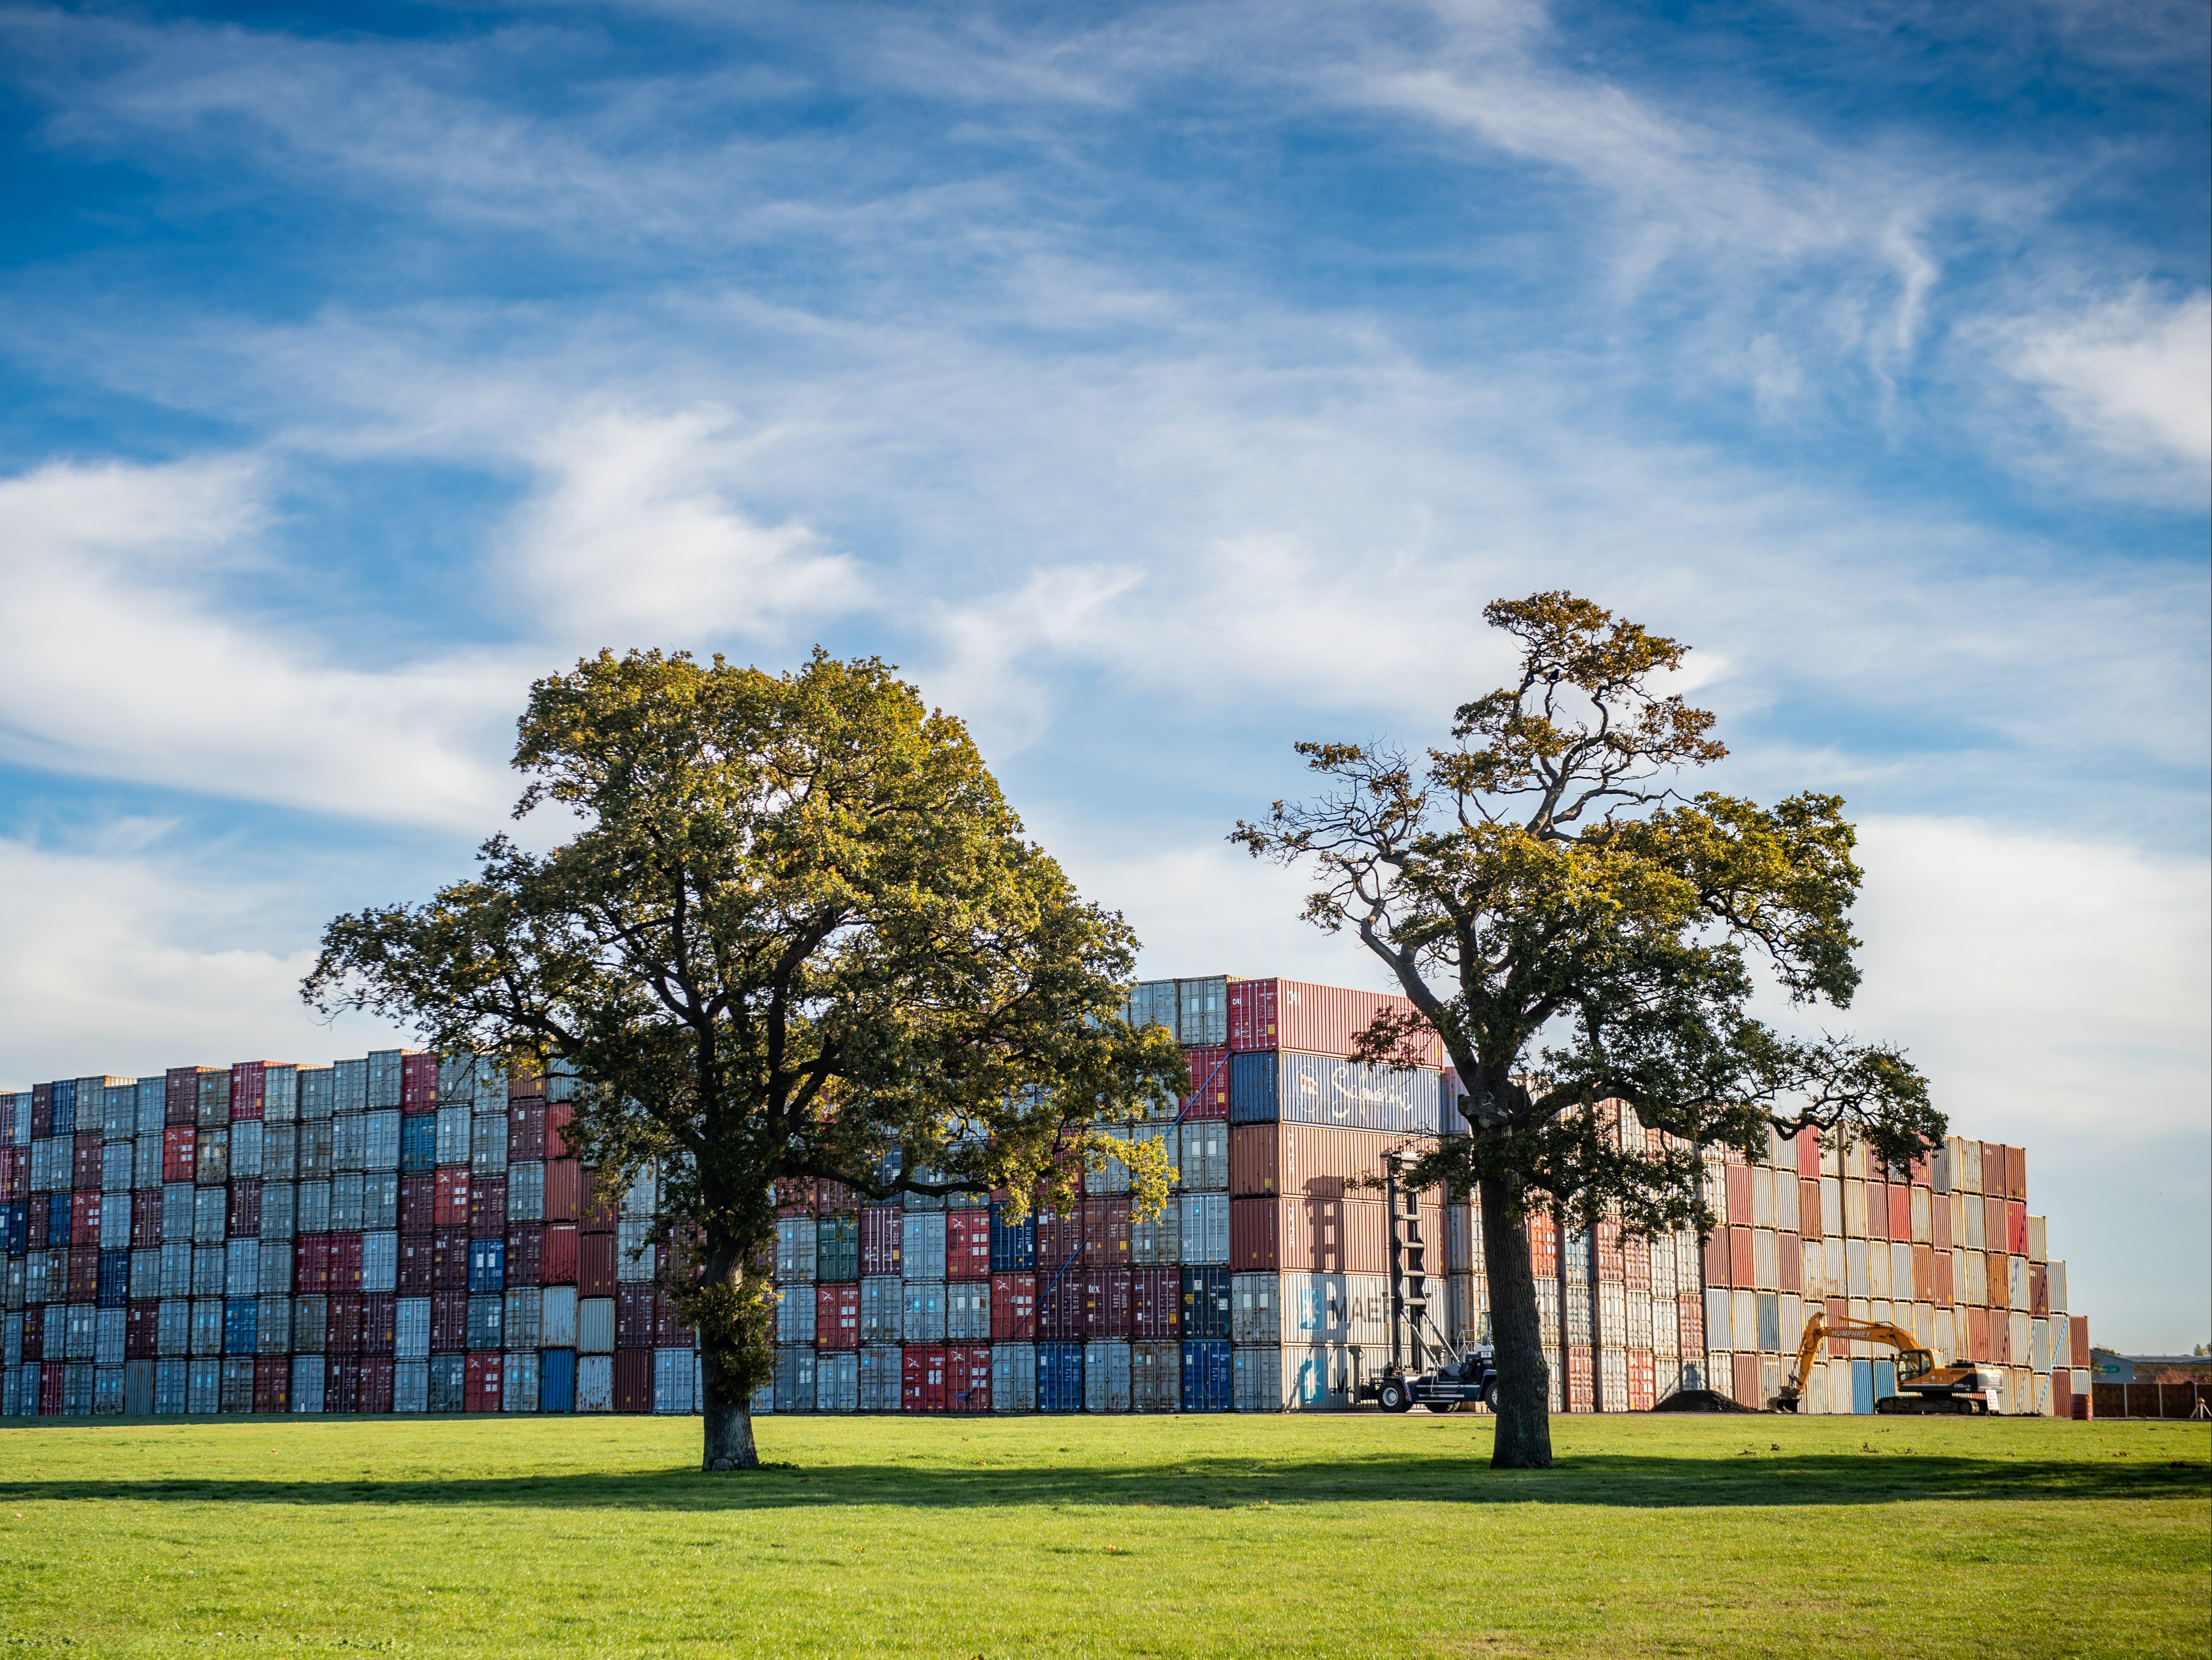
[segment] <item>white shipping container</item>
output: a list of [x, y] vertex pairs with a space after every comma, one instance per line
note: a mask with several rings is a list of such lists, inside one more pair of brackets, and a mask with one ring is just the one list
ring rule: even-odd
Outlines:
[[1171, 1199], [1158, 1217], [1151, 1219], [1131, 1217], [1131, 1260], [1133, 1266], [1173, 1266], [1181, 1262], [1179, 1206]]
[[774, 1410], [779, 1414], [811, 1413], [817, 1410], [816, 1353], [810, 1346], [787, 1345], [777, 1347], [775, 1361]]
[[520, 1287], [505, 1292], [502, 1320], [502, 1341], [508, 1349], [518, 1352], [547, 1347], [542, 1337], [542, 1292], [538, 1287]]
[[665, 1347], [654, 1350], [653, 1412], [664, 1415], [681, 1415], [693, 1414], [697, 1408], [698, 1360], [693, 1350]]
[[988, 1343], [991, 1335], [991, 1305], [990, 1282], [987, 1280], [949, 1280], [945, 1286], [946, 1341], [955, 1343]]
[[2047, 1305], [2049, 1313], [2054, 1316], [2069, 1312], [2067, 1288], [2067, 1265], [2063, 1260], [2049, 1262], [2047, 1268]]
[[808, 1283], [778, 1287], [775, 1341], [781, 1346], [811, 1345], [815, 1341], [817, 1298], [814, 1286]]
[[1036, 1396], [1036, 1353], [1033, 1344], [996, 1344], [992, 1348], [992, 1411], [999, 1414], [1026, 1414], [1035, 1411]]
[[510, 1164], [507, 1172], [507, 1218], [510, 1222], [537, 1222], [543, 1219], [544, 1164], [533, 1161]]
[[440, 1166], [458, 1165], [470, 1162], [471, 1118], [467, 1106], [441, 1106], [435, 1114], [434, 1159]]
[[1131, 1343], [1108, 1341], [1085, 1344], [1084, 1356], [1085, 1410], [1095, 1414], [1126, 1414], [1131, 1410]]
[[[945, 1341], [946, 1282], [940, 1279], [929, 1280], [909, 1279], [902, 1280], [901, 1341], [911, 1344], [933, 1344]], [[865, 1316], [862, 1336], [866, 1337]], [[933, 1219], [943, 1220], [940, 1213]]]
[[1181, 1409], [1182, 1343], [1173, 1341], [1147, 1341], [1130, 1344], [1130, 1411], [1141, 1414], [1172, 1413]]
[[1280, 1278], [1273, 1273], [1247, 1273], [1231, 1276], [1231, 1341], [1239, 1346], [1273, 1347], [1281, 1342]]
[[264, 1355], [283, 1355], [289, 1353], [292, 1316], [291, 1298], [288, 1296], [264, 1295], [260, 1298], [257, 1320], [257, 1353]]
[[243, 1298], [257, 1296], [259, 1291], [258, 1273], [261, 1258], [260, 1243], [257, 1238], [246, 1237], [230, 1240], [225, 1248], [225, 1279], [223, 1294], [228, 1298]]
[[1178, 1208], [1182, 1262], [1194, 1265], [1221, 1264], [1229, 1262], [1229, 1198], [1224, 1192], [1181, 1195], [1175, 1201]]
[[625, 1217], [644, 1219], [652, 1217], [657, 1209], [659, 1186], [657, 1172], [649, 1165], [638, 1171], [623, 1190], [620, 1205], [620, 1214]]
[[543, 1287], [541, 1300], [541, 1348], [575, 1348], [577, 1345], [579, 1304], [577, 1289], [574, 1285]]
[[579, 1353], [576, 1361], [575, 1411], [579, 1413], [611, 1413], [613, 1408], [613, 1358], [611, 1353]]
[[[1103, 1167], [1085, 1170], [1083, 1185], [1085, 1195], [1098, 1196], [1126, 1195], [1130, 1191], [1130, 1177], [1127, 1164], [1119, 1157], [1109, 1157]], [[1101, 1122], [1091, 1125], [1091, 1132], [1110, 1142], [1121, 1143], [1128, 1140], [1128, 1129], [1123, 1125]]]
[[[1389, 1339], [1389, 1300], [1387, 1274], [1289, 1274], [1281, 1276], [1281, 1343], [1294, 1347], [1349, 1344], [1387, 1347]], [[1445, 1287], [1431, 1280], [1437, 1292]]]
[[398, 1236], [395, 1231], [380, 1231], [364, 1233], [362, 1240], [361, 1291], [365, 1293], [390, 1293], [395, 1292], [398, 1253]]
[[902, 1386], [902, 1351], [897, 1345], [866, 1345], [859, 1351], [858, 1374], [858, 1410], [863, 1413], [896, 1413], [901, 1409]]
[[540, 1367], [538, 1355], [534, 1349], [509, 1350], [504, 1356], [501, 1383], [501, 1410], [507, 1412], [534, 1413], [539, 1409]]
[[[97, 1309], [93, 1359], [98, 1366], [119, 1367], [124, 1364], [128, 1309], [122, 1307]], [[20, 1341], [16, 1358], [20, 1359]], [[20, 1325], [15, 1328], [20, 1339]]]
[[816, 1276], [817, 1221], [811, 1216], [778, 1219], [775, 1279], [786, 1284], [811, 1283]]
[[473, 1172], [491, 1175], [505, 1171], [507, 1160], [508, 1131], [504, 1111], [496, 1116], [477, 1116], [471, 1120], [470, 1161]]
[[656, 1250], [647, 1239], [653, 1225], [651, 1218], [626, 1216], [618, 1217], [617, 1226], [617, 1279], [619, 1283], [641, 1284], [653, 1282], [656, 1271]]
[[401, 1361], [427, 1360], [430, 1351], [431, 1299], [426, 1297], [398, 1298], [395, 1304], [395, 1358]]
[[946, 1276], [946, 1217], [940, 1212], [908, 1212], [903, 1215], [902, 1268], [906, 1278], [942, 1281]]
[[817, 1351], [815, 1356], [816, 1411], [820, 1412], [852, 1413], [858, 1409], [858, 1356], [856, 1351]]
[[616, 1303], [612, 1298], [580, 1298], [577, 1304], [576, 1346], [580, 1356], [586, 1354], [611, 1354], [614, 1349]]
[[1228, 1183], [1228, 1152], [1230, 1125], [1225, 1120], [1185, 1120], [1176, 1129], [1176, 1144], [1170, 1150], [1175, 1155], [1180, 1174], [1179, 1189], [1185, 1193], [1225, 1192]]
[[301, 1355], [295, 1358], [292, 1365], [290, 1409], [294, 1414], [320, 1414], [324, 1408], [325, 1362], [320, 1355]]
[[1351, 1404], [1352, 1371], [1349, 1350], [1343, 1347], [1285, 1347], [1279, 1351], [1284, 1409], [1314, 1411], [1349, 1409]]
[[878, 1276], [862, 1280], [859, 1301], [860, 1337], [863, 1345], [899, 1342], [904, 1323], [903, 1281], [895, 1277]]
[[399, 1162], [401, 1132], [401, 1113], [396, 1110], [385, 1109], [370, 1111], [364, 1116], [362, 1167], [368, 1172], [397, 1172]]

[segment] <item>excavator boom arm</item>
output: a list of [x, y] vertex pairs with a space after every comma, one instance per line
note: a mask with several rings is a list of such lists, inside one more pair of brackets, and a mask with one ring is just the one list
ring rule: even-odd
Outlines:
[[1785, 1388], [1785, 1397], [1793, 1400], [1802, 1396], [1823, 1342], [1832, 1338], [1879, 1343], [1901, 1353], [1927, 1353], [1931, 1369], [1936, 1359], [1911, 1333], [1887, 1323], [1843, 1319], [1830, 1324], [1824, 1310], [1815, 1310], [1807, 1320], [1791, 1378]]

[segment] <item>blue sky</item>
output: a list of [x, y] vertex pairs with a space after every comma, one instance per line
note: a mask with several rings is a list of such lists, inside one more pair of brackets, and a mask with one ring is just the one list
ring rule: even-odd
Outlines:
[[1841, 792], [1864, 826], [1866, 984], [1850, 1026], [1910, 1044], [1961, 1132], [2027, 1144], [2033, 1190], [2100, 1341], [2167, 1347], [2209, 1336], [2207, 1044], [2208, 47], [2202, 6], [2146, 3], [1035, 7], [637, 5], [0, 9], [0, 1079], [360, 1051], [380, 1034], [309, 1023], [293, 991], [321, 923], [338, 909], [425, 894], [504, 819], [506, 746], [528, 681], [602, 645], [685, 647], [785, 667], [812, 645], [884, 654], [971, 723], [1036, 833], [1144, 937], [1146, 970], [1376, 981], [1354, 948], [1298, 927], [1296, 882], [1228, 853], [1228, 825], [1300, 784], [1287, 745], [1305, 735], [1430, 739], [1504, 664], [1479, 613], [1490, 598], [1565, 585], [1692, 642], [1691, 686], [1722, 715], [1727, 788]]

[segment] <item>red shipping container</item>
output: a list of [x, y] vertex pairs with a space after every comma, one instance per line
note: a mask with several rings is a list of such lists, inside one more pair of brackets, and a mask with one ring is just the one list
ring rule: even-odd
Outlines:
[[73, 1145], [71, 1188], [77, 1191], [98, 1191], [101, 1186], [102, 1140], [101, 1132], [96, 1128], [90, 1131], [80, 1130], [76, 1134]]
[[426, 1233], [403, 1233], [398, 1241], [398, 1258], [396, 1284], [399, 1296], [426, 1296], [435, 1289], [434, 1235]]
[[1778, 1234], [1778, 1289], [1784, 1292], [1796, 1293], [1802, 1291], [1802, 1249], [1801, 1237], [1795, 1231], [1783, 1230]]
[[253, 1408], [255, 1414], [275, 1414], [288, 1413], [289, 1405], [290, 1359], [284, 1355], [257, 1356], [254, 1364]]
[[161, 1227], [162, 1194], [158, 1188], [137, 1190], [131, 1195], [132, 1215], [131, 1245], [131, 1250], [155, 1249], [162, 1242]]
[[514, 1102], [508, 1107], [508, 1163], [538, 1162], [544, 1158], [545, 1109], [542, 1102]]
[[193, 1124], [197, 1120], [199, 1067], [169, 1068], [165, 1074], [165, 1126]]
[[[1558, 1272], [1557, 1241], [1554, 1219], [1547, 1213], [1540, 1213], [1528, 1217], [1527, 1226], [1533, 1271], [1537, 1277], [1551, 1276], [1556, 1278]], [[1725, 1272], [1725, 1248], [1723, 1244], [1722, 1262]]]
[[617, 1201], [599, 1192], [594, 1172], [586, 1168], [580, 1174], [580, 1189], [579, 1218], [581, 1231], [587, 1234], [616, 1231], [617, 1218]]
[[1982, 1200], [1983, 1215], [1984, 1250], [2002, 1254], [2005, 1245], [2007, 1231], [2005, 1204], [2000, 1197], [1985, 1197]]
[[[1650, 1290], [1650, 1242], [1644, 1237], [1632, 1237], [1624, 1239], [1622, 1249], [1626, 1283], [1632, 1290]], [[1795, 1269], [1789, 1269], [1785, 1274], [1795, 1274]], [[1789, 1288], [1796, 1289], [1794, 1282]]]
[[2025, 1256], [2028, 1250], [2026, 1202], [2016, 1200], [2008, 1200], [2006, 1204], [2006, 1224], [2005, 1249], [2010, 1255]]
[[577, 1222], [580, 1214], [582, 1187], [580, 1166], [572, 1159], [550, 1160], [544, 1166], [543, 1213], [545, 1222]]
[[2029, 1285], [2029, 1313], [2035, 1317], [2048, 1317], [2049, 1310], [2047, 1264], [2031, 1263], [2028, 1269]]
[[2005, 1196], [2006, 1150], [2002, 1144], [1981, 1142], [1981, 1181], [1979, 1191], [1990, 1197], [2002, 1198]]
[[2004, 1150], [2004, 1196], [2008, 1200], [2024, 1202], [2027, 1197], [2027, 1180], [2026, 1164], [2027, 1153], [2024, 1147], [2007, 1146]]
[[49, 1362], [41, 1368], [39, 1389], [39, 1409], [40, 1416], [60, 1416], [64, 1411], [66, 1367], [59, 1362]]
[[566, 1133], [574, 1116], [574, 1104], [571, 1102], [549, 1102], [546, 1107], [546, 1157], [550, 1159], [575, 1159], [577, 1150], [567, 1139]]
[[[1358, 1036], [1383, 1011], [1412, 1015], [1413, 1005], [1402, 997], [1279, 979], [1232, 982], [1229, 987], [1229, 1048], [1237, 1051], [1280, 1049], [1348, 1057], [1353, 1054]], [[1418, 1065], [1441, 1069], [1447, 1063], [1441, 1043], [1432, 1031], [1421, 1031], [1412, 1040]]]
[[[1733, 1356], [1732, 1395], [1741, 1404], [1754, 1410], [1762, 1408], [1759, 1385], [1760, 1357], [1755, 1353], [1739, 1352]], [[1570, 1353], [1570, 1375], [1572, 1378], [1573, 1353]], [[1590, 1410], [1589, 1406], [1580, 1405], [1580, 1410]]]
[[653, 1351], [650, 1349], [617, 1349], [614, 1367], [615, 1412], [624, 1414], [650, 1414], [653, 1402]]
[[326, 1300], [325, 1353], [332, 1356], [357, 1356], [362, 1347], [362, 1305], [358, 1295], [332, 1294]]
[[1132, 1299], [1131, 1336], [1137, 1341], [1167, 1341], [1179, 1336], [1182, 1300], [1181, 1270], [1172, 1267], [1142, 1267], [1132, 1271]]
[[1911, 1188], [1908, 1184], [1893, 1183], [1887, 1185], [1887, 1237], [1893, 1242], [1910, 1243], [1911, 1238]]
[[898, 1275], [902, 1271], [904, 1210], [884, 1207], [870, 1207], [860, 1211], [860, 1243], [861, 1274], [866, 1277]]
[[[22, 1343], [21, 1358], [25, 1365], [37, 1363], [44, 1359], [44, 1335], [46, 1311], [48, 1304], [33, 1304], [27, 1307], [23, 1312]], [[58, 1328], [64, 1316], [57, 1316]]]
[[51, 1246], [51, 1212], [42, 1194], [40, 1202], [29, 1204], [27, 1220], [27, 1250], [35, 1252], [44, 1251]]
[[436, 1228], [458, 1227], [465, 1228], [469, 1223], [470, 1171], [466, 1165], [438, 1168], [434, 1173], [434, 1190], [433, 1224]]
[[1705, 1305], [1702, 1293], [1695, 1291], [1683, 1293], [1679, 1297], [1677, 1318], [1681, 1352], [1692, 1356], [1705, 1349]]
[[359, 1364], [359, 1410], [365, 1414], [385, 1414], [392, 1412], [395, 1362], [388, 1357], [364, 1358]]
[[1102, 1268], [1127, 1268], [1131, 1261], [1131, 1200], [1125, 1198], [1087, 1198], [1082, 1201], [1082, 1255], [1085, 1266]]
[[402, 1110], [418, 1112], [434, 1110], [438, 1104], [440, 1058], [434, 1052], [416, 1051], [403, 1054], [401, 1061]]
[[1816, 1181], [1823, 1174], [1821, 1139], [1818, 1128], [1808, 1128], [1800, 1132], [1794, 1140], [1796, 1169], [1799, 1177]]
[[333, 1354], [325, 1356], [324, 1362], [325, 1382], [323, 1410], [326, 1414], [353, 1414], [359, 1412], [359, 1365], [356, 1358]]
[[431, 1298], [431, 1324], [430, 1344], [433, 1353], [455, 1353], [465, 1350], [468, 1297], [466, 1292], [446, 1290], [434, 1292]]
[[1923, 1244], [1911, 1247], [1914, 1300], [1932, 1303], [1936, 1298], [1935, 1254], [1931, 1247]]
[[[1993, 1314], [1988, 1322], [1990, 1359], [1992, 1363], [2000, 1365], [2010, 1365], [2016, 1362], [2011, 1352], [2011, 1322], [2004, 1313]], [[2026, 1364], [2027, 1357], [2018, 1357], [2019, 1364]]]
[[576, 1284], [579, 1267], [578, 1233], [574, 1222], [545, 1224], [544, 1230], [544, 1252], [540, 1279], [545, 1286], [564, 1286]]
[[814, 1178], [796, 1177], [777, 1177], [773, 1185], [777, 1215], [787, 1219], [814, 1215], [818, 1184]]
[[389, 1356], [394, 1353], [396, 1343], [396, 1297], [390, 1293], [369, 1293], [359, 1298], [361, 1332], [360, 1350], [366, 1356]]
[[264, 1116], [265, 1063], [259, 1061], [234, 1063], [230, 1069], [230, 1117], [233, 1122], [260, 1120]]
[[1966, 1310], [1968, 1359], [1978, 1362], [1986, 1362], [1991, 1360], [1990, 1334], [1991, 1323], [1988, 1309], [1972, 1305]]
[[465, 1228], [440, 1228], [432, 1234], [433, 1288], [441, 1292], [465, 1292], [468, 1286], [470, 1242]]
[[100, 1235], [104, 1195], [95, 1190], [89, 1192], [76, 1192], [71, 1196], [71, 1244], [76, 1245], [89, 1244], [97, 1247]]
[[1038, 1281], [1034, 1273], [998, 1273], [991, 1276], [991, 1329], [994, 1343], [1031, 1343], [1036, 1341], [1036, 1298]]
[[162, 1179], [164, 1183], [191, 1183], [196, 1169], [197, 1132], [190, 1122], [181, 1124], [171, 1123], [163, 1131]]
[[158, 1302], [142, 1299], [127, 1304], [125, 1357], [127, 1360], [150, 1359], [157, 1357]]
[[855, 1214], [863, 1207], [863, 1200], [856, 1190], [842, 1183], [824, 1180], [818, 1184], [817, 1207], [820, 1216], [842, 1218]]
[[617, 1284], [616, 1237], [610, 1234], [580, 1233], [577, 1241], [577, 1282], [580, 1297], [613, 1296]]
[[1823, 1236], [1820, 1187], [1817, 1181], [1802, 1180], [1799, 1182], [1798, 1216], [1800, 1234], [1802, 1237], [1817, 1239]]
[[655, 1297], [656, 1316], [655, 1347], [664, 1348], [687, 1347], [694, 1345], [696, 1331], [682, 1316], [676, 1299], [665, 1292], [660, 1292]]
[[544, 1226], [538, 1224], [511, 1224], [506, 1232], [505, 1285], [507, 1288], [529, 1288], [539, 1286], [543, 1280]]
[[8, 1146], [0, 1147], [0, 1203], [14, 1202], [24, 1199], [27, 1190], [27, 1148]]
[[946, 1212], [946, 1269], [948, 1280], [971, 1280], [990, 1278], [990, 1212], [987, 1209], [958, 1209]]
[[1290, 1199], [1233, 1199], [1230, 1204], [1231, 1271], [1235, 1272], [1379, 1273], [1387, 1271], [1388, 1226], [1385, 1206], [1379, 1202]]
[[1740, 1163], [1730, 1162], [1724, 1168], [1724, 1183], [1728, 1213], [1725, 1219], [1732, 1225], [1751, 1225], [1753, 1219], [1752, 1177], [1749, 1167]]
[[1087, 1341], [1126, 1341], [1131, 1337], [1132, 1269], [1127, 1268], [1088, 1268], [1082, 1269], [1084, 1339]]
[[529, 1062], [517, 1062], [511, 1064], [507, 1078], [508, 1097], [511, 1101], [532, 1100], [542, 1105], [544, 1102], [544, 1074], [538, 1067]]
[[430, 1172], [402, 1175], [399, 1180], [398, 1227], [403, 1234], [428, 1234], [435, 1225], [437, 1188], [436, 1176]]
[[644, 1348], [654, 1347], [656, 1322], [653, 1288], [647, 1285], [630, 1284], [619, 1286], [616, 1293], [616, 1344], [618, 1348]]
[[1066, 1213], [1041, 1212], [1037, 1213], [1036, 1261], [1041, 1269], [1055, 1270], [1081, 1259], [1084, 1232], [1079, 1206], [1077, 1209]]
[[991, 1353], [988, 1345], [951, 1345], [946, 1348], [946, 1408], [949, 1412], [970, 1414], [988, 1413], [991, 1409]]
[[502, 1410], [503, 1357], [499, 1352], [468, 1353], [465, 1364], [465, 1387], [464, 1410], [469, 1413], [496, 1413]]
[[1194, 1048], [1186, 1051], [1190, 1073], [1189, 1091], [1182, 1098], [1180, 1115], [1186, 1119], [1224, 1121], [1229, 1116], [1230, 1052], [1227, 1049]]
[[506, 1230], [507, 1181], [503, 1177], [476, 1177], [470, 1183], [468, 1221], [471, 1237], [481, 1239], [502, 1237]]
[[1036, 1312], [1039, 1341], [1081, 1341], [1084, 1337], [1086, 1284], [1084, 1269], [1072, 1267], [1058, 1275], [1039, 1274]]
[[260, 1229], [262, 1184], [258, 1179], [234, 1180], [230, 1185], [228, 1212], [228, 1231], [230, 1237], [258, 1237]]
[[1933, 1299], [1939, 1307], [1953, 1307], [1957, 1298], [1952, 1253], [1946, 1250], [1936, 1250], [1932, 1252], [1934, 1295]]
[[[1383, 1154], [1404, 1146], [1404, 1139], [1362, 1129], [1269, 1122], [1232, 1126], [1229, 1133], [1229, 1192], [1234, 1197], [1300, 1196], [1320, 1198], [1360, 1197], [1380, 1200], [1381, 1193], [1352, 1185], [1358, 1179], [1382, 1177]], [[1422, 1195], [1425, 1207], [1441, 1200], [1441, 1194], [1431, 1189]]]
[[1933, 1248], [1939, 1252], [1947, 1252], [1956, 1243], [1952, 1236], [1952, 1215], [1948, 1195], [1933, 1195], [1931, 1206], [1931, 1231]]
[[858, 1304], [860, 1286], [854, 1283], [824, 1283], [816, 1286], [816, 1347], [827, 1350], [851, 1350], [859, 1347]]
[[1649, 1351], [1632, 1350], [1627, 1353], [1627, 1371], [1629, 1404], [1631, 1411], [1649, 1411], [1656, 1402], [1654, 1356]]
[[945, 1344], [908, 1345], [902, 1351], [902, 1410], [911, 1413], [943, 1413], [946, 1408], [946, 1352]]
[[1731, 1225], [1729, 1229], [1729, 1283], [1737, 1286], [1749, 1287], [1755, 1284], [1755, 1261], [1753, 1230], [1747, 1226]]
[[302, 1295], [326, 1293], [330, 1290], [331, 1236], [323, 1232], [299, 1235], [295, 1243], [295, 1292]]
[[330, 1235], [330, 1289], [332, 1293], [358, 1294], [362, 1286], [363, 1248], [362, 1237], [359, 1232], [349, 1231]]
[[100, 1254], [94, 1234], [94, 1244], [73, 1246], [69, 1252], [67, 1280], [70, 1302], [88, 1304], [96, 1301], [98, 1293], [98, 1266]]

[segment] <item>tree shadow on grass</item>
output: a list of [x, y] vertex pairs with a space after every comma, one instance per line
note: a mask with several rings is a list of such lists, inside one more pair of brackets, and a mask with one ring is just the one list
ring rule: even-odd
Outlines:
[[170, 1503], [235, 1502], [315, 1505], [472, 1505], [553, 1510], [741, 1511], [860, 1505], [953, 1509], [1082, 1505], [1220, 1509], [1336, 1503], [1540, 1504], [1639, 1509], [1874, 1505], [1924, 1500], [1958, 1502], [2142, 1500], [2212, 1495], [2212, 1468], [2202, 1461], [2048, 1459], [1899, 1453], [1749, 1453], [1698, 1457], [1619, 1452], [1565, 1456], [1551, 1472], [1492, 1472], [1483, 1444], [1462, 1458], [1429, 1453], [1371, 1455], [1331, 1460], [1271, 1459], [1226, 1455], [1058, 1467], [982, 1461], [974, 1468], [949, 1468], [937, 1460], [776, 1467], [740, 1475], [706, 1475], [688, 1468], [407, 1479], [0, 1479], [0, 1503], [76, 1499]]

